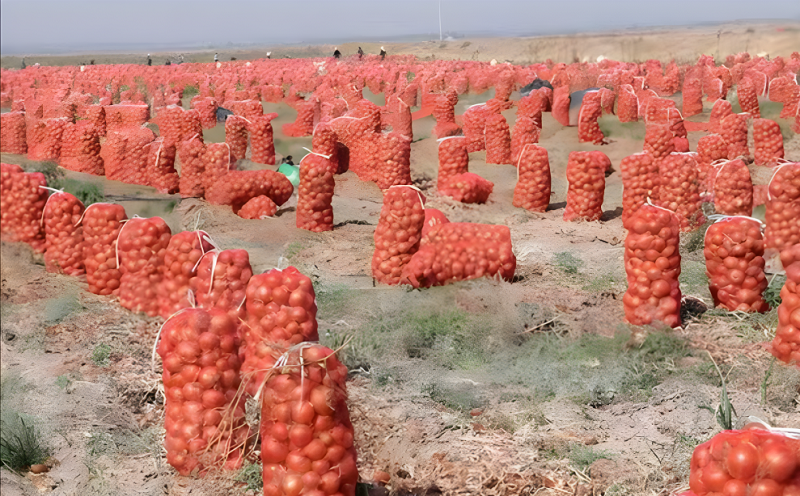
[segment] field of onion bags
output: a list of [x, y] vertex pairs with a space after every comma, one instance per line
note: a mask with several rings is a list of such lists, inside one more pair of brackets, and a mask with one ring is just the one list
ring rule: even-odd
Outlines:
[[[462, 61], [422, 61], [412, 56], [263, 60], [203, 64], [34, 67], [0, 73], [2, 116], [2, 405], [5, 431], [15, 422], [40, 444], [36, 458], [2, 470], [4, 494], [246, 494], [309, 496], [370, 494], [800, 496], [800, 158], [800, 53], [767, 58], [741, 53], [718, 60], [704, 55], [692, 65], [665, 61], [517, 65]], [[280, 166], [289, 154], [300, 167]], [[520, 91], [536, 79], [550, 83]], [[233, 115], [217, 120], [220, 107]]]

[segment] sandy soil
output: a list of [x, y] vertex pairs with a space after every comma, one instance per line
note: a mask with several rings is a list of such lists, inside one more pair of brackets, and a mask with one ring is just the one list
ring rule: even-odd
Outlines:
[[[666, 495], [688, 485], [688, 460], [694, 446], [720, 430], [711, 412], [719, 403], [721, 384], [711, 359], [728, 375], [727, 387], [741, 424], [751, 414], [780, 426], [800, 426], [800, 371], [771, 364], [771, 357], [760, 344], [774, 333], [775, 312], [749, 317], [714, 311], [690, 320], [683, 330], [633, 329], [621, 324], [624, 286], [620, 175], [615, 169], [607, 179], [603, 221], [567, 224], [561, 220], [566, 194], [565, 166], [569, 150], [600, 149], [617, 165], [623, 157], [642, 150], [643, 124], [618, 125], [613, 118], [601, 123], [611, 143], [604, 146], [578, 145], [576, 128], [562, 128], [546, 113], [541, 143], [550, 153], [554, 193], [548, 213], [534, 214], [510, 206], [517, 171], [511, 166], [486, 165], [484, 152], [470, 154], [470, 170], [496, 183], [487, 205], [462, 205], [435, 194], [436, 142], [431, 137], [432, 117], [415, 121], [411, 176], [428, 198], [427, 205], [443, 210], [451, 220], [509, 225], [519, 265], [514, 283], [481, 280], [421, 291], [375, 286], [371, 276], [372, 237], [382, 202], [380, 189], [348, 172], [337, 177], [334, 204], [336, 230], [318, 235], [294, 228], [295, 196], [271, 220], [247, 221], [222, 208], [67, 171], [67, 177], [96, 182], [114, 200], [123, 199], [128, 215], [164, 215], [174, 232], [198, 227], [207, 231], [222, 248], [247, 248], [255, 273], [292, 263], [315, 280], [322, 342], [330, 346], [352, 337], [342, 356], [350, 368], [349, 405], [356, 432], [361, 478], [368, 483], [377, 468], [391, 473], [393, 494]], [[88, 295], [79, 279], [45, 273], [41, 258], [22, 246], [2, 243], [2, 355], [3, 405], [36, 417], [57, 460], [49, 473], [39, 476], [1, 472], [4, 495], [49, 493], [57, 495], [247, 494], [247, 489], [230, 474], [217, 474], [205, 480], [178, 477], [166, 463], [162, 448], [163, 402], [159, 360], [151, 364], [152, 343], [162, 320], [132, 315], [107, 298]], [[692, 58], [716, 47], [716, 33], [709, 27], [674, 32], [627, 35], [516, 40], [479, 40], [409, 45], [409, 51], [455, 57], [524, 61], [549, 57], [567, 60], [602, 55], [624, 59], [663, 56], [663, 40], [674, 40], [669, 56]], [[752, 36], [750, 51], [768, 47], [772, 53], [790, 53], [790, 31], [763, 25], [726, 27], [720, 43], [745, 43], [742, 33]], [[685, 293], [709, 301], [701, 251], [691, 247], [696, 234], [685, 236], [682, 288]], [[280, 125], [295, 118], [289, 106], [265, 104], [265, 110], [280, 112], [275, 125], [277, 154], [301, 156], [310, 139], [290, 139], [280, 134]], [[410, 344], [423, 330], [436, 334], [430, 350], [413, 352]], [[786, 133], [787, 158], [800, 160], [800, 137]], [[22, 157], [4, 154], [1, 161], [38, 167]], [[456, 112], [489, 96], [464, 96]], [[224, 140], [219, 128], [205, 132], [207, 142]], [[110, 347], [108, 361], [98, 360], [99, 345]], [[755, 182], [763, 184], [769, 177], [754, 168]], [[777, 115], [777, 109], [766, 104], [764, 116]], [[690, 133], [692, 148], [703, 134]], [[722, 45], [723, 52], [746, 48]], [[240, 168], [259, 167], [245, 160]], [[323, 46], [304, 53], [326, 52]], [[514, 109], [505, 116], [513, 123]]]

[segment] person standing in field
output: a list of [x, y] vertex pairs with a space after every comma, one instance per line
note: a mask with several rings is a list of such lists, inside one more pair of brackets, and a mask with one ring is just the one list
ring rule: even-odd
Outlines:
[[386, 54], [386, 52], [383, 46], [382, 45], [380, 51], [379, 55], [381, 56], [381, 60], [385, 60]]
[[269, 59], [271, 59], [271, 52], [267, 52], [266, 54], [266, 58]]
[[358, 55], [359, 59], [363, 59], [362, 58], [364, 54], [364, 53], [361, 47], [358, 47]]
[[339, 52], [338, 47], [335, 47], [333, 54], [333, 57], [337, 59], [339, 59], [341, 55], [340, 50]]
[[152, 61], [151, 56], [148, 52], [147, 57], [147, 65], [150, 66], [152, 65]]
[[215, 53], [214, 56], [214, 62], [217, 63], [218, 61], [218, 53]]

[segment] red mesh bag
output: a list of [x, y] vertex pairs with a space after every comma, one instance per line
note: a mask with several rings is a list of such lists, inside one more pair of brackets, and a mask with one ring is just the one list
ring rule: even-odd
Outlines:
[[469, 156], [467, 149], [467, 139], [463, 137], [449, 137], [440, 139], [438, 145], [438, 186], [440, 189], [447, 179], [455, 175], [468, 172]]
[[711, 165], [720, 160], [726, 160], [728, 155], [728, 145], [722, 136], [715, 134], [702, 137], [698, 142], [697, 149], [698, 177], [701, 187], [705, 191], [713, 191], [713, 180], [715, 171]]
[[486, 161], [487, 164], [512, 164], [511, 157], [511, 139], [510, 130], [505, 118], [500, 114], [491, 114], [486, 116], [485, 125]]
[[241, 207], [251, 199], [258, 196], [267, 196], [279, 206], [284, 204], [290, 197], [294, 189], [288, 178], [283, 174], [269, 170], [258, 170], [254, 171], [231, 171], [223, 176], [209, 188], [206, 188], [206, 198], [209, 203], [217, 205], [231, 205], [234, 212], [238, 212]]
[[48, 199], [43, 210], [42, 218], [45, 234], [45, 248], [44, 259], [47, 272], [79, 276], [84, 274], [83, 255], [83, 228], [79, 225], [84, 209], [82, 202], [73, 195], [59, 191], [52, 194]]
[[392, 285], [399, 284], [402, 271], [414, 253], [418, 250], [425, 218], [424, 207], [424, 197], [416, 188], [409, 186], [393, 186], [384, 192], [383, 206], [374, 235], [375, 249], [371, 264], [373, 277], [379, 282]]
[[622, 218], [623, 226], [627, 227], [629, 220], [639, 208], [647, 202], [648, 198], [659, 198], [660, 180], [658, 162], [648, 153], [639, 153], [624, 158], [620, 163], [620, 169], [623, 185], [622, 203], [623, 207]]
[[205, 253], [201, 259], [197, 269], [196, 277], [191, 279], [191, 287], [198, 307], [206, 309], [216, 308], [227, 312], [237, 324], [246, 317], [245, 311], [246, 287], [253, 274], [247, 250], [241, 249], [231, 250], [213, 250]]
[[733, 114], [731, 103], [726, 100], [719, 99], [714, 104], [710, 116], [708, 130], [712, 133], [720, 133], [720, 124], [723, 118]]
[[539, 91], [532, 91], [528, 96], [520, 99], [517, 104], [517, 120], [521, 117], [527, 117], [533, 119], [537, 126], [540, 128], [542, 127], [542, 113], [546, 105], [547, 99], [546, 95]]
[[94, 125], [95, 129], [99, 136], [106, 136], [105, 110], [103, 105], [84, 105], [79, 107], [77, 112], [78, 120], [85, 120]]
[[747, 124], [747, 117], [742, 114], [732, 114], [722, 119], [720, 126], [720, 135], [724, 138], [728, 145], [728, 159], [734, 159], [740, 157], [749, 157], [749, 150], [747, 144], [747, 137], [748, 133]]
[[20, 166], [13, 164], [0, 163], [0, 233], [2, 233], [2, 238], [12, 240], [16, 237], [16, 232], [19, 228], [16, 216], [12, 215], [13, 205], [17, 199], [12, 193], [16, 185], [21, 180], [16, 176], [25, 172]]
[[179, 143], [177, 148], [178, 156], [181, 166], [179, 181], [179, 189], [182, 198], [197, 197], [202, 197], [205, 191], [203, 183], [205, 146], [202, 140], [196, 137], [190, 139]]
[[693, 77], [685, 77], [682, 89], [682, 113], [684, 117], [688, 117], [703, 113], [703, 108], [702, 97], [703, 95], [701, 79]]
[[486, 114], [485, 104], [481, 104], [470, 107], [462, 116], [463, 124], [463, 131], [464, 135], [467, 140], [467, 151], [472, 152], [486, 150], [484, 132], [487, 112]]
[[635, 325], [647, 325], [657, 321], [674, 328], [681, 324], [680, 310], [681, 302], [681, 293], [678, 279], [681, 272], [679, 246], [680, 221], [673, 212], [648, 204], [643, 204], [628, 220], [624, 257], [628, 288], [623, 298], [626, 322]]
[[148, 122], [150, 115], [150, 111], [148, 105], [109, 105], [104, 107], [107, 132], [115, 131], [130, 127], [138, 127]]
[[517, 164], [517, 183], [514, 190], [512, 206], [535, 212], [544, 212], [549, 205], [551, 194], [551, 175], [547, 150], [543, 147], [532, 144], [527, 144], [521, 150]]
[[260, 101], [249, 99], [245, 100], [226, 102], [226, 104], [229, 105], [229, 109], [239, 116], [243, 117], [248, 120], [251, 120], [263, 114], [263, 107]]
[[714, 182], [714, 203], [717, 213], [728, 215], [751, 216], [753, 208], [753, 186], [748, 166], [740, 159], [725, 162], [717, 166]]
[[205, 146], [203, 156], [202, 154], [203, 171], [202, 176], [203, 186], [207, 196], [212, 187], [224, 188], [224, 185], [220, 184], [222, 177], [227, 175], [231, 171], [233, 163], [235, 159], [230, 146], [228, 143], [210, 143]]
[[105, 174], [108, 179], [119, 181], [131, 184], [148, 185], [147, 163], [150, 150], [150, 145], [155, 139], [154, 133], [145, 127], [138, 128], [128, 128], [116, 131], [109, 131], [106, 141], [102, 146], [101, 153], [104, 163]]
[[218, 107], [217, 102], [213, 97], [205, 97], [197, 96], [191, 99], [191, 108], [197, 110], [198, 112], [201, 124], [204, 129], [210, 129], [215, 127], [217, 123], [216, 115], [217, 107]]
[[3, 233], [8, 233], [9, 240], [27, 243], [37, 252], [42, 253], [45, 249], [45, 235], [42, 225], [42, 213], [49, 194], [46, 188], [46, 179], [42, 173], [25, 173], [17, 166], [3, 164], [3, 188], [2, 197], [4, 201], [2, 205]]
[[459, 134], [461, 130], [455, 121], [454, 106], [458, 100], [458, 96], [453, 90], [447, 94], [439, 95], [436, 99], [436, 105], [433, 112], [434, 117], [436, 120], [436, 124], [433, 130], [434, 135], [438, 138], [453, 136]]
[[208, 235], [203, 231], [183, 231], [171, 236], [164, 255], [162, 276], [158, 289], [159, 314], [166, 319], [179, 310], [192, 306], [192, 299], [188, 293], [192, 285], [192, 280], [196, 277], [198, 264], [204, 253], [214, 248], [208, 240]]
[[511, 153], [512, 163], [516, 165], [519, 161], [519, 157], [521, 152], [524, 147], [537, 143], [539, 140], [541, 128], [533, 118], [517, 115], [516, 122], [513, 131], [511, 143]]
[[448, 177], [444, 180], [440, 180], [438, 184], [438, 190], [441, 195], [450, 197], [457, 201], [464, 203], [485, 203], [493, 190], [494, 184], [490, 181], [485, 179], [474, 173], [467, 172]]
[[797, 469], [796, 453], [800, 450], [800, 440], [792, 438], [779, 432], [764, 429], [762, 424], [755, 426], [745, 426], [745, 430], [728, 430], [715, 435], [711, 440], [696, 447], [691, 458], [689, 486], [695, 496], [737, 495], [762, 496], [778, 495], [793, 496], [800, 492], [800, 473]]
[[399, 95], [390, 98], [391, 111], [395, 112], [392, 121], [392, 130], [397, 133], [410, 139], [413, 139], [412, 118], [410, 107], [408, 103]]
[[602, 86], [599, 90], [600, 95], [600, 99], [602, 110], [604, 114], [614, 114], [614, 107], [616, 99], [616, 93], [614, 90], [607, 88], [602, 88]]
[[423, 238], [433, 229], [437, 228], [442, 224], [450, 222], [442, 211], [432, 208], [424, 208], [425, 218], [421, 234]]
[[328, 156], [331, 163], [331, 169], [336, 173], [340, 173], [345, 172], [339, 170], [339, 145], [336, 134], [333, 130], [328, 122], [321, 122], [315, 127], [312, 139], [312, 151], [321, 155]]
[[552, 116], [563, 126], [569, 126], [569, 110], [571, 98], [570, 97], [570, 90], [568, 86], [560, 86], [553, 91]]
[[746, 77], [739, 82], [737, 86], [737, 96], [742, 112], [750, 114], [754, 118], [760, 118], [760, 111], [756, 87], [754, 83], [751, 79]]
[[599, 126], [598, 121], [602, 114], [602, 108], [600, 102], [600, 93], [597, 91], [592, 91], [585, 94], [581, 104], [578, 120], [578, 138], [580, 143], [586, 143], [603, 144], [604, 136]]
[[261, 195], [252, 198], [245, 203], [237, 213], [238, 216], [245, 219], [263, 219], [269, 217], [273, 217], [277, 211], [278, 207], [268, 196]]
[[380, 133], [369, 134], [364, 137], [365, 154], [373, 165], [374, 169], [373, 179], [380, 189], [384, 190], [392, 186], [411, 184], [410, 167], [410, 140], [406, 137], [393, 132], [388, 134]]
[[284, 97], [283, 90], [281, 86], [275, 85], [263, 85], [260, 90], [261, 96], [261, 100], [271, 103], [279, 103]]
[[775, 337], [771, 344], [771, 353], [784, 363], [795, 363], [795, 366], [800, 367], [800, 243], [795, 243], [781, 252], [781, 259], [787, 278], [780, 294], [782, 301], [778, 309], [778, 325]]
[[773, 166], [777, 164], [778, 159], [784, 159], [784, 151], [783, 138], [780, 127], [775, 121], [758, 118], [753, 120], [753, 129], [754, 151], [755, 163], [759, 165], [768, 165]]
[[244, 327], [244, 360], [242, 366], [242, 375], [245, 380], [248, 394], [254, 396], [262, 385], [269, 370], [276, 362], [272, 354], [275, 347], [282, 349], [306, 341], [318, 341], [315, 295], [311, 280], [292, 266], [284, 270], [273, 269], [265, 273], [253, 276], [248, 283], [246, 290], [246, 303], [247, 323]]
[[634, 122], [638, 121], [638, 106], [639, 108], [638, 98], [630, 85], [626, 84], [620, 86], [619, 91], [616, 114], [621, 122]]
[[180, 180], [174, 166], [176, 155], [176, 147], [173, 145], [167, 145], [161, 137], [150, 143], [148, 155], [147, 174], [147, 183], [161, 193], [170, 194], [178, 192]]
[[313, 135], [313, 126], [315, 110], [318, 105], [317, 101], [308, 100], [310, 101], [302, 101], [296, 104], [297, 116], [295, 122], [284, 124], [282, 129], [285, 135], [291, 137], [301, 137]]
[[177, 105], [171, 105], [159, 109], [156, 121], [159, 127], [159, 133], [167, 145], [174, 146], [178, 143], [195, 135], [202, 136], [202, 127], [200, 115], [197, 110], [192, 110], [186, 111], [181, 107]]
[[280, 359], [284, 366], [271, 372], [264, 385], [261, 406], [261, 459], [263, 466], [264, 496], [280, 496], [292, 494], [354, 496], [358, 479], [357, 456], [354, 444], [354, 430], [349, 416], [345, 386], [348, 369], [339, 362], [332, 350], [316, 344], [305, 343], [288, 350]]
[[674, 151], [673, 134], [668, 124], [647, 124], [646, 129], [644, 143], [644, 151], [652, 155], [655, 160], [659, 160], [667, 156]]
[[661, 159], [659, 166], [659, 174], [661, 179], [658, 204], [674, 212], [679, 217], [682, 231], [692, 231], [705, 222], [701, 210], [701, 203], [697, 172], [697, 163], [692, 154], [683, 154], [673, 153]]
[[778, 167], [772, 177], [768, 186], [768, 200], [766, 204], [765, 220], [766, 224], [765, 234], [766, 246], [775, 250], [782, 251], [800, 243], [800, 224], [797, 219], [800, 219], [800, 163], [788, 163]]
[[127, 218], [124, 208], [120, 205], [104, 203], [95, 203], [86, 208], [82, 221], [84, 242], [83, 247], [83, 259], [89, 291], [94, 294], [103, 295], [117, 294], [120, 283], [120, 270], [117, 265], [116, 254], [117, 239], [123, 222]]
[[785, 100], [781, 111], [779, 115], [779, 118], [789, 119], [797, 115], [798, 108], [800, 108], [800, 86], [795, 82], [789, 86], [789, 93]]
[[273, 128], [270, 122], [279, 115], [276, 112], [264, 115], [260, 115], [252, 118], [248, 124], [247, 129], [250, 137], [251, 157], [251, 161], [259, 164], [272, 165], [276, 164], [274, 143], [273, 136]]
[[602, 215], [602, 207], [605, 185], [605, 172], [609, 165], [609, 160], [601, 151], [578, 151], [569, 153], [567, 168], [567, 178], [569, 185], [567, 196], [567, 205], [562, 218], [566, 221], [585, 220], [590, 221], [599, 220]]
[[516, 266], [516, 259], [513, 253], [510, 232], [508, 226], [464, 223], [444, 223], [440, 227], [431, 230], [423, 240], [418, 250], [403, 269], [401, 282], [419, 288], [445, 285], [454, 282], [484, 277], [499, 277], [511, 282], [513, 278]]
[[225, 134], [226, 144], [229, 144], [232, 161], [237, 161], [245, 158], [246, 156], [248, 141], [247, 129], [248, 121], [243, 117], [236, 115], [228, 117], [225, 122]]
[[706, 232], [704, 253], [706, 262], [706, 274], [709, 280], [709, 288], [716, 307], [723, 307], [730, 311], [765, 312], [770, 308], [763, 298], [763, 292], [769, 284], [765, 275], [764, 245], [760, 221], [747, 217], [726, 217], [711, 225]]
[[94, 124], [86, 120], [67, 124], [62, 135], [62, 142], [60, 154], [59, 165], [66, 169], [96, 175], [105, 175], [103, 160], [100, 155], [101, 151], [100, 136]]
[[27, 154], [26, 128], [25, 113], [17, 111], [0, 114], [0, 152], [6, 153], [23, 154]]
[[158, 290], [164, 270], [164, 258], [171, 235], [170, 227], [158, 216], [146, 219], [136, 218], [129, 219], [120, 230], [117, 241], [117, 258], [121, 273], [119, 295], [121, 306], [132, 311], [145, 313], [149, 316], [157, 316], [159, 311]]
[[[65, 118], [54, 118], [50, 119], [41, 119], [32, 124], [35, 127], [33, 143], [29, 134], [28, 144], [28, 159], [38, 161], [55, 161], [59, 160], [63, 132], [70, 121]], [[26, 125], [30, 127], [31, 123]]]
[[314, 153], [309, 153], [299, 162], [300, 180], [298, 188], [298, 195], [296, 219], [296, 226], [301, 229], [305, 229], [314, 232], [320, 232], [333, 230], [333, 213], [332, 202], [335, 184], [334, 175], [335, 170], [329, 159]]
[[236, 322], [222, 310], [214, 309], [187, 308], [171, 318], [163, 325], [157, 350], [163, 361], [163, 380], [165, 396], [165, 447], [168, 461], [182, 476], [196, 472], [204, 473], [208, 469], [214, 467], [234, 470], [240, 468], [243, 460], [243, 449], [248, 433], [245, 417], [245, 404], [238, 392], [241, 381], [238, 351], [239, 341]]

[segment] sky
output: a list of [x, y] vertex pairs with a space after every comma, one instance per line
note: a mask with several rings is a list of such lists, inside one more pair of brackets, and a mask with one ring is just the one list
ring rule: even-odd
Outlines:
[[[32, 53], [58, 53], [88, 50], [114, 51], [183, 49], [251, 45], [339, 43], [349, 41], [391, 41], [405, 38], [439, 39], [439, 0], [214, 0], [1, 0], [0, 5], [0, 51], [4, 55]], [[800, 0], [555, 0], [550, 2], [507, 0], [441, 0], [442, 28], [446, 36], [526, 36], [596, 32], [621, 29], [717, 23], [741, 20], [800, 20]]]

